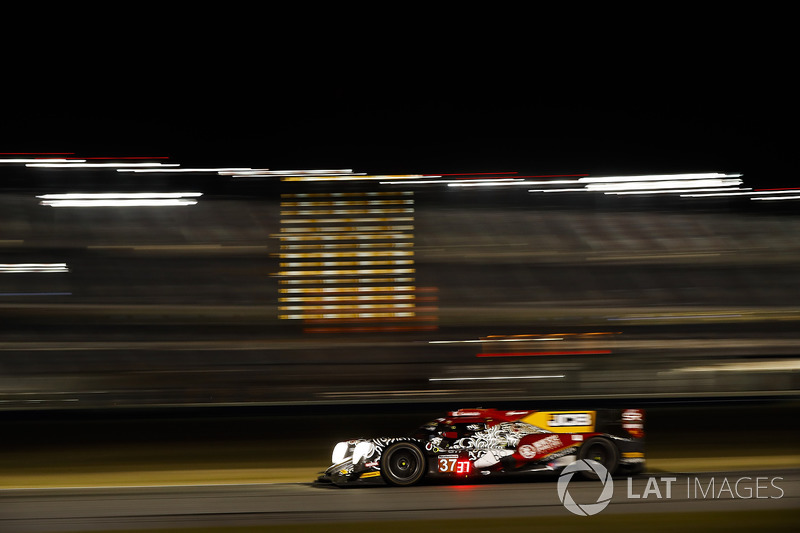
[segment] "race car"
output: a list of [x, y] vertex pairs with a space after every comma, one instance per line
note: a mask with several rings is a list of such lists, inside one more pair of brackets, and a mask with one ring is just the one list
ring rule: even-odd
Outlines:
[[589, 411], [572, 410], [560, 411], [504, 410], [478, 408], [456, 410], [425, 424], [410, 435], [402, 437], [362, 438], [339, 442], [333, 449], [331, 466], [320, 475], [316, 482], [344, 486], [371, 485], [412, 486], [426, 479], [448, 479], [458, 482], [469, 482], [477, 477], [528, 474], [536, 472], [557, 472], [578, 459], [590, 459], [602, 464], [610, 474], [642, 472], [644, 468], [644, 411], [640, 409], [604, 409]]

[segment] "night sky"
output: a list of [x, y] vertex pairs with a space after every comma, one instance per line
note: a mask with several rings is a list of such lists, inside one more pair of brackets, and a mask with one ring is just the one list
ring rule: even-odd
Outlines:
[[702, 37], [690, 42], [660, 33], [647, 42], [620, 38], [611, 46], [599, 46], [596, 39], [577, 40], [582, 46], [563, 48], [554, 43], [492, 40], [491, 48], [472, 41], [437, 39], [436, 47], [410, 46], [390, 40], [352, 39], [342, 46], [337, 39], [262, 40], [254, 35], [243, 41], [207, 34], [203, 41], [129, 42], [109, 61], [86, 61], [80, 52], [97, 54], [102, 41], [90, 42], [70, 55], [74, 59], [9, 77], [3, 89], [7, 103], [0, 140], [0, 152], [67, 151], [86, 156], [168, 156], [185, 166], [209, 164], [277, 169], [346, 168], [367, 172], [500, 172], [623, 174], [698, 172], [743, 172], [746, 182], [767, 186], [793, 186], [788, 167], [786, 124], [791, 123], [784, 49], [745, 34], [705, 31], [701, 25], [695, 28]]

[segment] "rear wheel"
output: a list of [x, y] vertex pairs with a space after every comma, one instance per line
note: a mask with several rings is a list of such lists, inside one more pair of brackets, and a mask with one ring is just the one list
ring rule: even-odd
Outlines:
[[404, 442], [399, 442], [388, 447], [383, 453], [381, 459], [381, 474], [383, 478], [388, 484], [396, 486], [410, 486], [420, 481], [424, 475], [426, 470], [425, 458], [421, 450], [416, 446], [410, 443]]
[[[615, 445], [607, 439], [600, 437], [595, 437], [586, 441], [581, 447], [579, 451], [579, 459], [590, 460], [597, 462], [605, 468], [609, 474], [613, 475], [617, 469], [619, 464], [619, 453]], [[599, 476], [593, 471], [585, 471], [581, 474], [588, 479], [598, 479]]]

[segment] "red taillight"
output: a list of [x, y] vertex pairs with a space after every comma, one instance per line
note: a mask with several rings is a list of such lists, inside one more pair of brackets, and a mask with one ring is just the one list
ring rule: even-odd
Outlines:
[[644, 411], [641, 409], [626, 409], [622, 411], [621, 419], [622, 421], [622, 427], [634, 438], [644, 438]]

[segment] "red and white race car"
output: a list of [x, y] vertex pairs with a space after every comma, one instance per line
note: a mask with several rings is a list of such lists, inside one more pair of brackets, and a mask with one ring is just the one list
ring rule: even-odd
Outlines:
[[591, 459], [603, 465], [609, 473], [638, 473], [644, 469], [644, 411], [640, 409], [615, 409], [546, 411], [480, 409], [456, 410], [425, 424], [409, 436], [349, 440], [335, 445], [332, 456], [332, 465], [318, 478], [318, 482], [332, 483], [339, 486], [377, 484], [411, 486], [425, 479], [443, 478], [466, 482], [477, 476], [495, 476], [548, 471], [557, 472], [578, 459]]

